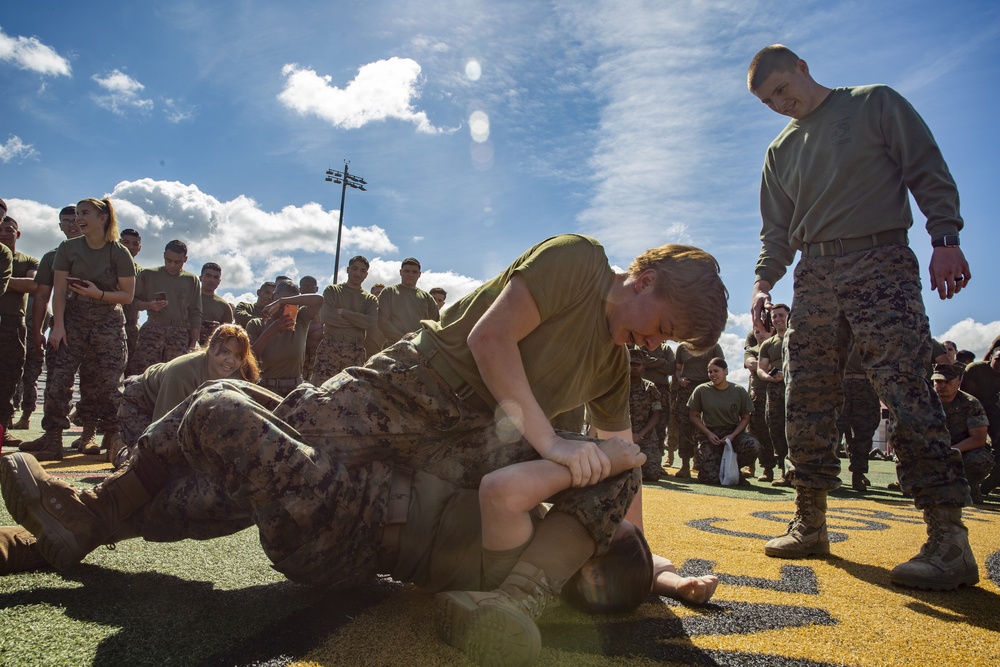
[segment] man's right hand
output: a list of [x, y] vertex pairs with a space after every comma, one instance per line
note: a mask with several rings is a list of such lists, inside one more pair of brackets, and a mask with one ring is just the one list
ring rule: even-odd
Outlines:
[[168, 305], [168, 301], [164, 299], [165, 300], [156, 300], [148, 302], [147, 311], [158, 312], [164, 309]]
[[572, 478], [572, 487], [578, 487], [592, 485], [608, 477], [611, 471], [611, 462], [607, 455], [593, 442], [569, 440], [557, 437], [540, 453], [545, 459], [566, 466], [570, 471]]

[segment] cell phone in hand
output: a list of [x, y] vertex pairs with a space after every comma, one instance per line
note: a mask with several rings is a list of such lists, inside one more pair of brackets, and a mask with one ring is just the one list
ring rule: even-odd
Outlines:
[[87, 287], [87, 281], [80, 279], [72, 277], [67, 277], [67, 284], [82, 287]]
[[154, 301], [166, 301], [166, 296], [165, 292], [160, 291], [162, 292], [158, 292], [154, 293], [153, 298]]

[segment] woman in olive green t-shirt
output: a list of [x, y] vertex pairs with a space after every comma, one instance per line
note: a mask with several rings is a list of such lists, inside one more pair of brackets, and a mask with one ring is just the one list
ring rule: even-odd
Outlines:
[[695, 388], [688, 402], [690, 421], [699, 430], [698, 461], [698, 480], [704, 483], [720, 484], [720, 469], [725, 443], [729, 440], [736, 454], [740, 467], [751, 465], [760, 451], [760, 443], [745, 430], [753, 410], [753, 404], [746, 389], [727, 381], [728, 367], [724, 359], [716, 357], [709, 362], [707, 369], [710, 381]]
[[57, 250], [53, 262], [53, 320], [46, 353], [47, 376], [42, 425], [45, 433], [41, 438], [21, 445], [22, 450], [32, 452], [38, 460], [59, 460], [63, 457], [62, 432], [70, 426], [68, 415], [74, 378], [79, 370], [81, 399], [76, 409], [84, 424], [84, 433], [74, 444], [86, 454], [100, 454], [100, 445], [96, 434], [99, 423], [107, 434], [117, 432], [118, 387], [125, 365], [125, 343], [123, 306], [132, 302], [135, 283], [135, 267], [131, 254], [118, 242], [119, 232], [115, 212], [110, 200], [84, 199], [76, 206], [77, 224], [84, 236], [64, 241]]

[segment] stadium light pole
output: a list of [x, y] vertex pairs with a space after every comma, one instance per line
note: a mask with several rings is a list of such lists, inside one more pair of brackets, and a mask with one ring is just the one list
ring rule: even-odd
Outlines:
[[337, 184], [342, 184], [342, 194], [340, 207], [337, 239], [335, 261], [335, 269], [334, 284], [338, 284], [339, 280], [339, 263], [344, 215], [344, 208], [346, 196], [346, 189], [349, 187], [362, 191], [366, 191], [367, 182], [362, 178], [349, 174], [349, 161], [345, 161], [343, 171], [327, 170], [325, 181]]

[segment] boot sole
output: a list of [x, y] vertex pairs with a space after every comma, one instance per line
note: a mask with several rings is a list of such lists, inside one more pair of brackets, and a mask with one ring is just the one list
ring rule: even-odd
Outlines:
[[16, 521], [36, 537], [39, 549], [47, 561], [59, 570], [68, 569], [82, 560], [81, 549], [74, 535], [44, 509], [36, 476], [45, 475], [45, 471], [32, 456], [17, 452], [0, 460], [0, 488], [6, 507]]
[[458, 592], [436, 594], [435, 601], [438, 630], [442, 640], [465, 653], [468, 658], [477, 664], [489, 667], [526, 667], [537, 662], [541, 648], [541, 638], [537, 627], [529, 618], [510, 612], [502, 607], [490, 605], [480, 607], [470, 598]]
[[788, 559], [795, 559], [809, 557], [813, 556], [818, 557], [826, 557], [830, 555], [829, 547], [808, 549], [794, 552], [765, 546], [765, 555], [769, 557]]
[[904, 587], [932, 591], [950, 591], [955, 590], [963, 586], [975, 586], [980, 581], [978, 571], [969, 573], [963, 577], [947, 578], [943, 577], [935, 578], [911, 578], [904, 575], [901, 576], [890, 573], [890, 580], [893, 584]]

